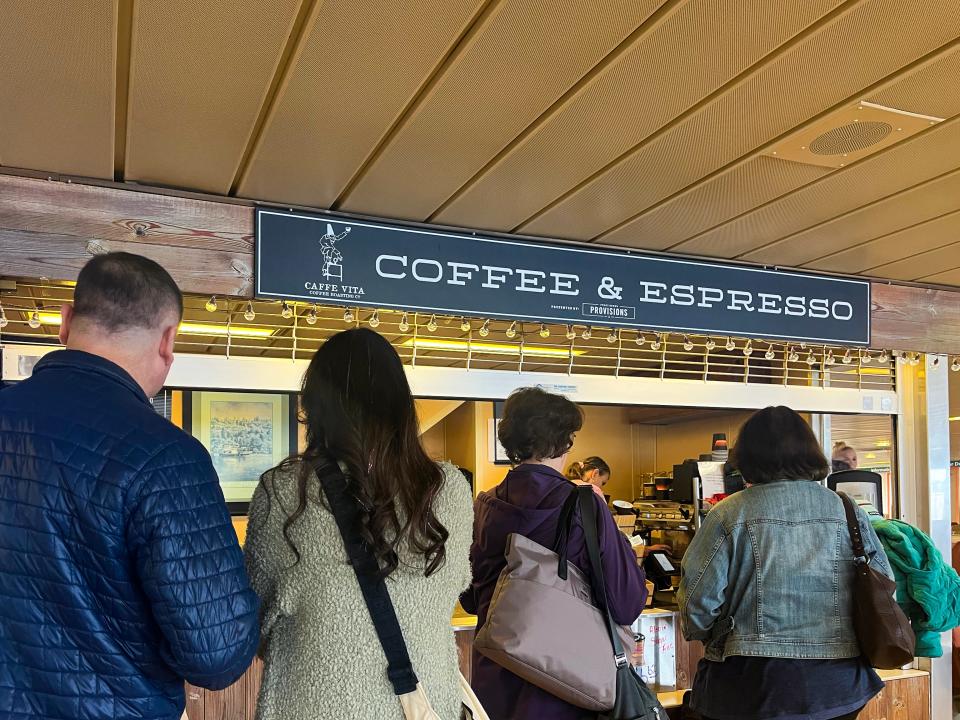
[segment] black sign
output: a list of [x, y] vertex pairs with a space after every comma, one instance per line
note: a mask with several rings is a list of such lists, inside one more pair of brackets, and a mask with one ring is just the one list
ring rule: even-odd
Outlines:
[[565, 245], [558, 245], [376, 222], [258, 209], [256, 217], [256, 295], [260, 298], [300, 300], [326, 304], [388, 308], [444, 314], [712, 334], [860, 345], [870, 343], [870, 285], [863, 281]]

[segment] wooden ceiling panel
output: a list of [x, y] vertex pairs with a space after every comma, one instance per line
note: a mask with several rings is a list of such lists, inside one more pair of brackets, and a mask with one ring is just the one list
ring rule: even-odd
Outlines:
[[956, 210], [960, 204], [960, 169], [958, 171], [870, 204], [746, 254], [742, 257], [753, 262], [801, 266], [844, 248], [848, 248], [889, 233], [916, 225]]
[[877, 277], [909, 281], [918, 281], [937, 274], [960, 268], [960, 233], [954, 236], [957, 241], [949, 245], [925, 252], [917, 253], [898, 261], [877, 267], [872, 269], [871, 273]]
[[[960, 265], [947, 270], [941, 270], [931, 275], [930, 274], [921, 279], [926, 283], [960, 286]], [[955, 383], [951, 383], [952, 387]]]
[[839, 4], [837, 0], [785, 4], [779, 14], [768, 13], [769, 3], [755, 0], [722, 5], [711, 0], [691, 0], [660, 16], [577, 92], [554, 109], [459, 193], [434, 219], [438, 222], [506, 231], [516, 228], [545, 206], [616, 159]]
[[[310, 28], [251, 155], [250, 162], [239, 183], [237, 194], [244, 197], [329, 208], [350, 182], [483, 7], [490, 0], [385, 0], [361, 5], [338, 2], [317, 2], [315, 16], [310, 19]], [[401, 179], [403, 184], [410, 184], [410, 176]]]
[[[874, 274], [870, 269], [902, 259], [906, 253], [921, 253], [932, 250], [960, 241], [960, 209], [906, 229], [883, 236], [841, 252], [830, 255], [810, 263], [806, 266], [813, 269], [852, 274], [863, 273]], [[960, 197], [956, 203], [960, 207]]]
[[125, 177], [143, 183], [187, 188], [222, 194], [228, 193], [296, 18], [300, 0], [273, 0], [270, 12], [264, 12], [262, 3], [254, 1], [137, 0], [134, 8]]
[[702, 183], [631, 221], [597, 238], [597, 242], [646, 249], [665, 250], [690, 237], [818, 179], [831, 172], [826, 168], [779, 160], [763, 156], [759, 156], [737, 166], [706, 183]]
[[[674, 247], [677, 252], [722, 257], [735, 257], [851, 211], [956, 169], [960, 155], [960, 119], [954, 119], [934, 127], [924, 133], [842, 170], [834, 172], [792, 193], [749, 212]], [[838, 240], [835, 251], [845, 248]]]
[[116, 2], [109, 0], [80, 0], [73, 2], [54, 0], [4, 0], [0, 5], [0, 165], [100, 178], [113, 178], [115, 54], [117, 23]]
[[[960, 14], [955, 6], [931, 0], [905, 5], [897, 0], [874, 0], [855, 4], [776, 57], [655, 139], [643, 144], [624, 159], [520, 228], [527, 233], [590, 240], [713, 172], [772, 141], [816, 115], [857, 97], [872, 85], [960, 35]], [[909, 35], [898, 31], [909, 26]]]
[[626, 38], [657, 8], [660, 0], [606, 0], [592, 3], [581, 0], [504, 0], [498, 12], [470, 38], [469, 44], [455, 59], [346, 196], [338, 209], [420, 220], [427, 218], [485, 165]]

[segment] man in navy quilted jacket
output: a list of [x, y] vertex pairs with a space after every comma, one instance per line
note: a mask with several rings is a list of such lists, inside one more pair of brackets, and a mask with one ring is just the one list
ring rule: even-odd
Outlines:
[[214, 468], [204, 447], [154, 412], [148, 399], [162, 388], [172, 363], [174, 342], [182, 313], [182, 297], [171, 276], [156, 263], [138, 256], [119, 253], [97, 256], [80, 272], [73, 305], [63, 307], [60, 339], [68, 349], [51, 353], [38, 362], [32, 378], [0, 392], [0, 720], [91, 720], [133, 718], [179, 720], [185, 704], [184, 681], [215, 690], [233, 683], [248, 667], [258, 643], [258, 601], [250, 586]]

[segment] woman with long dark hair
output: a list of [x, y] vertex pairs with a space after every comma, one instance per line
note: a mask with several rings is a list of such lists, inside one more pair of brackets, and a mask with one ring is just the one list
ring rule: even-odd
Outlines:
[[458, 595], [470, 582], [469, 552], [472, 522], [471, 489], [453, 466], [433, 463], [421, 447], [414, 401], [399, 356], [384, 338], [369, 330], [355, 329], [332, 336], [310, 362], [303, 384], [302, 414], [307, 436], [307, 450], [263, 475], [252, 501], [245, 552], [252, 583], [262, 600], [262, 647], [265, 668], [257, 715], [260, 720], [403, 718], [403, 713], [386, 675], [386, 662], [338, 529], [316, 476], [316, 469], [338, 462], [347, 480], [346, 490], [360, 508], [361, 535], [382, 569], [419, 680], [440, 718], [454, 720], [460, 716], [457, 654], [450, 622]]

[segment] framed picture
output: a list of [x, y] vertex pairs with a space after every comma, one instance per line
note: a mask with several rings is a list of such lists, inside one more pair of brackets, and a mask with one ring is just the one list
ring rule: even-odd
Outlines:
[[190, 423], [188, 431], [202, 443], [210, 453], [229, 508], [233, 514], [246, 514], [250, 500], [262, 474], [297, 452], [296, 403], [288, 394], [199, 391], [185, 394], [189, 396], [189, 410], [185, 408], [184, 419]]
[[504, 402], [494, 402], [494, 417], [490, 424], [489, 432], [490, 438], [490, 461], [497, 465], [512, 465], [502, 444], [500, 443], [498, 434], [499, 426], [502, 417]]

